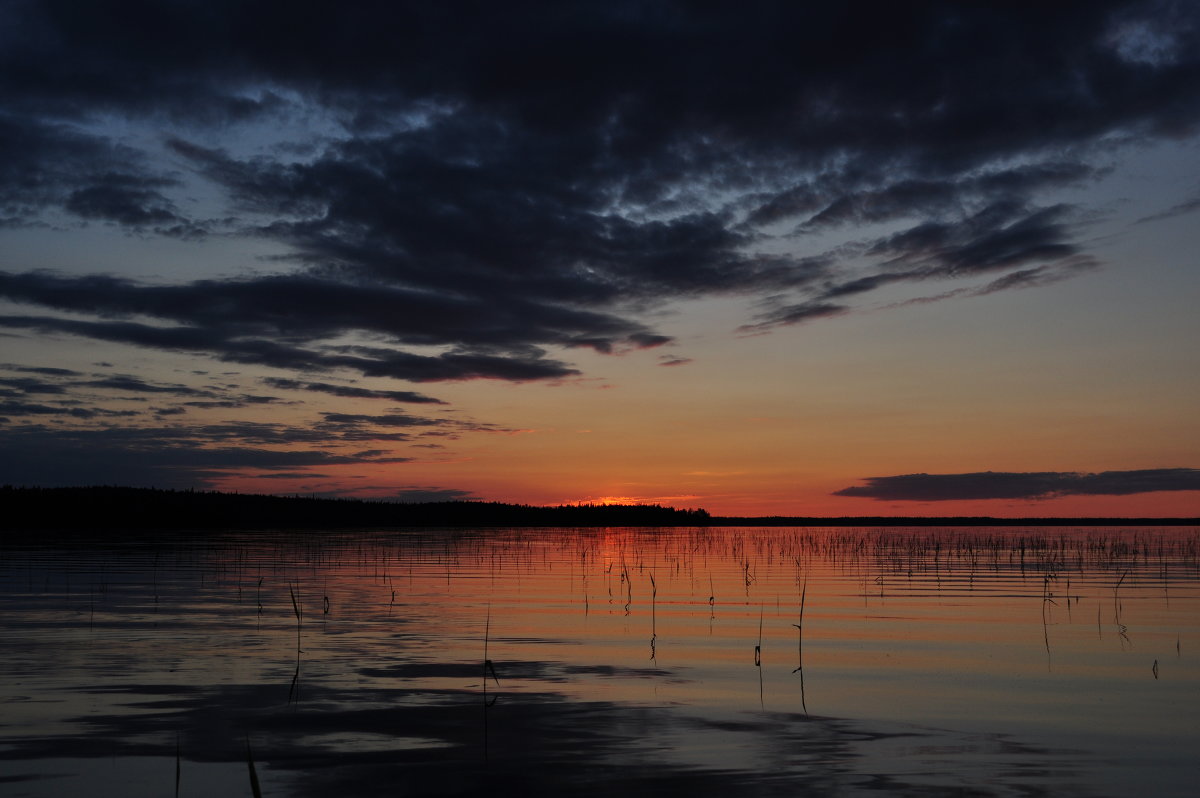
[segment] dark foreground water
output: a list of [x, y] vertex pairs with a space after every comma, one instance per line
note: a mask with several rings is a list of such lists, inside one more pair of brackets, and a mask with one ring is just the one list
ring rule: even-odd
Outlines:
[[1193, 796], [1200, 785], [1200, 530], [1193, 528], [973, 529], [679, 529], [248, 533], [164, 540], [0, 542], [0, 796], [250, 796], [252, 770], [264, 796], [533, 795], [742, 795]]

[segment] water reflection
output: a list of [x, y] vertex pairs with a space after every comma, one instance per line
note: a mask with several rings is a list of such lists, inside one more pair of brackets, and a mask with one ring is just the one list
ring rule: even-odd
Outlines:
[[181, 796], [245, 790], [248, 740], [264, 795], [575, 793], [885, 794], [972, 790], [972, 794], [1192, 794], [1200, 690], [1200, 531], [1193, 529], [963, 530], [611, 529], [317, 534], [237, 534], [204, 539], [7, 543], [0, 555], [0, 632], [18, 644], [0, 649], [0, 795], [160, 795], [171, 790], [178, 765]]

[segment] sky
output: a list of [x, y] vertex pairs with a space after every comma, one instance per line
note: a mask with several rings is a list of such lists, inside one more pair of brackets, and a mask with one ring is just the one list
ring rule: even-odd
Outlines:
[[462, 498], [527, 503], [650, 502], [732, 515], [1200, 516], [1200, 5], [1188, 2], [923, 3], [425, 2], [126, 2], [5, 0], [0, 11], [0, 485], [131, 485], [421, 501]]

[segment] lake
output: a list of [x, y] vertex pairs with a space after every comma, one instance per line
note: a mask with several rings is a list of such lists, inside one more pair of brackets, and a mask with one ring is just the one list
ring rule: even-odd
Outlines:
[[712, 795], [1192, 796], [1200, 777], [1200, 530], [1196, 527], [980, 528], [662, 528], [250, 532], [126, 537], [44, 536], [0, 542], [0, 796], [252, 796], [252, 775], [264, 796], [542, 794]]

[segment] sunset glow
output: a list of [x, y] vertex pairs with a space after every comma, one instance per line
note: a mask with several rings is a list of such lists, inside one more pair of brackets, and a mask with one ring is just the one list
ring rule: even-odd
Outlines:
[[636, 3], [486, 4], [453, 13], [436, 4], [305, 4], [290, 17], [267, 4], [7, 2], [0, 16], [0, 424], [0, 484], [148, 486], [419, 501], [480, 500], [542, 505], [653, 503], [739, 516], [1200, 516], [1200, 226], [1200, 15], [1196, 5], [1133, 1], [993, 10], [969, 4], [772, 4], [722, 9]]

